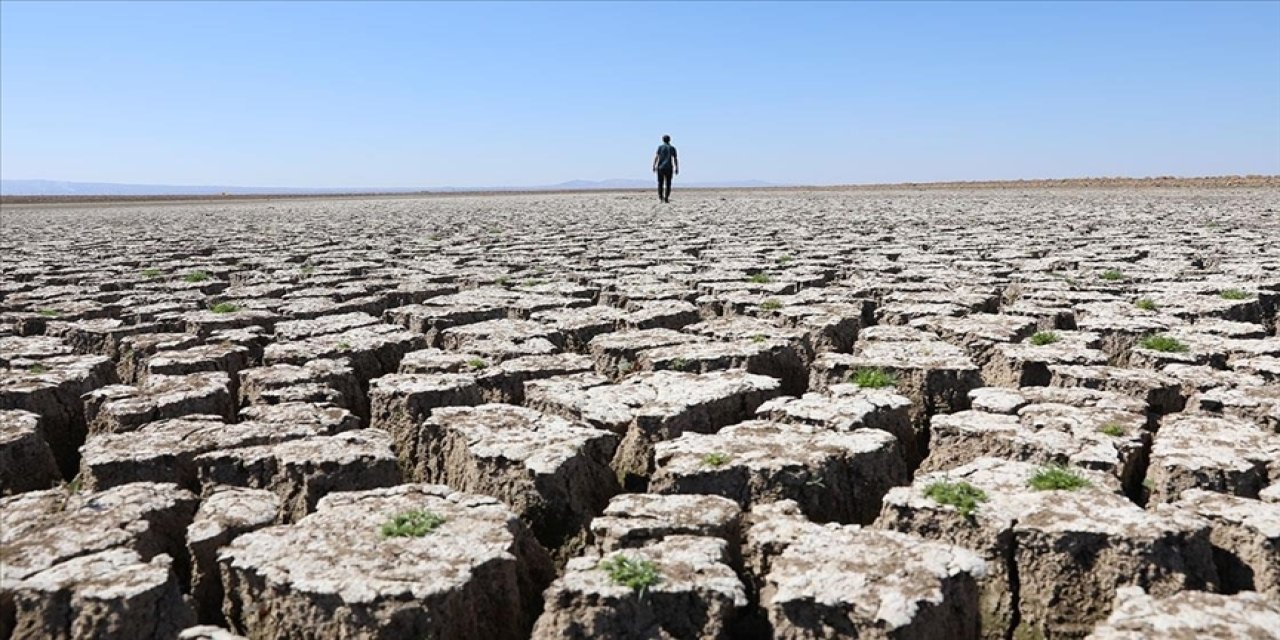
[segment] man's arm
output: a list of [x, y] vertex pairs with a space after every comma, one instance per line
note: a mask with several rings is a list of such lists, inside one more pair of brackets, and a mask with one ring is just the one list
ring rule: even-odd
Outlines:
[[679, 166], [678, 155], [674, 146], [671, 151], [672, 156], [673, 170], [674, 174], [679, 174]]
[[659, 154], [655, 153], [652, 165], [652, 171], [657, 172], [658, 165], [659, 161]]

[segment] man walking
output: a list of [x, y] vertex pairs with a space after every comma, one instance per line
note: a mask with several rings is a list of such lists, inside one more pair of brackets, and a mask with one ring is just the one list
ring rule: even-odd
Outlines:
[[661, 202], [669, 203], [672, 179], [673, 175], [678, 175], [679, 171], [677, 152], [675, 147], [670, 144], [670, 135], [662, 135], [663, 144], [658, 147], [653, 163], [653, 171], [657, 173], [658, 179], [658, 192]]

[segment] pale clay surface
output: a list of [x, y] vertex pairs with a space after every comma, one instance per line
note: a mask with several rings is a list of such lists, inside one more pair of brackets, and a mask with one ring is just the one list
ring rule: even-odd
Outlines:
[[[4, 206], [0, 270], [0, 637], [122, 639], [573, 637], [712, 638], [1145, 638], [1274, 637], [1280, 523], [1280, 192], [1273, 188], [1064, 188], [681, 191], [662, 207], [647, 193], [502, 194]], [[597, 563], [615, 552], [653, 558], [662, 579], [646, 600], [612, 582]], [[383, 538], [379, 528], [398, 513], [421, 507], [447, 519], [423, 538]], [[925, 493], [942, 479], [973, 484], [987, 494], [969, 518]], [[1078, 491], [1033, 491], [1026, 481], [1047, 464], [1062, 464], [1091, 483]], [[1163, 353], [1140, 345], [1152, 333], [1175, 337], [1187, 350]], [[870, 368], [890, 377], [885, 388], [859, 388], [853, 380]]]

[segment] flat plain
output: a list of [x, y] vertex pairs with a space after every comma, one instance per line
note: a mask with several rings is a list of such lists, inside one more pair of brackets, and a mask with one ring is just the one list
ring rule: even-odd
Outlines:
[[192, 202], [4, 204], [0, 215], [0, 638], [950, 638], [1277, 638], [1280, 610], [1280, 187], [1215, 186], [1022, 186], [992, 188], [680, 191], [667, 206], [646, 192], [201, 200]]

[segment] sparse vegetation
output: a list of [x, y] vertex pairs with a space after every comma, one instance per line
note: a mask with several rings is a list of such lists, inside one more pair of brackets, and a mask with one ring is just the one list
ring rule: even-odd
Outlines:
[[47, 372], [48, 368], [41, 364], [37, 363], [32, 365], [28, 368], [28, 372], [34, 374], [42, 374]]
[[1229, 288], [1231, 289], [1226, 289], [1219, 292], [1219, 296], [1223, 299], [1228, 300], [1243, 300], [1248, 299], [1252, 296], [1243, 290], [1236, 288]]
[[1061, 339], [1060, 335], [1052, 331], [1040, 331], [1031, 336], [1030, 341], [1034, 346], [1043, 346], [1059, 342]]
[[1158, 334], [1150, 335], [1142, 339], [1139, 344], [1142, 348], [1160, 352], [1171, 353], [1184, 353], [1189, 351], [1189, 347], [1176, 339], [1166, 335]]
[[661, 580], [657, 565], [651, 561], [646, 559], [622, 554], [618, 554], [600, 563], [599, 568], [607, 573], [610, 580], [616, 584], [630, 588], [641, 597], [652, 587], [658, 584]]
[[466, 361], [466, 366], [471, 370], [475, 371], [482, 370], [488, 367], [489, 365], [486, 361], [480, 358], [472, 358]]
[[1152, 299], [1143, 297], [1135, 301], [1134, 306], [1141, 310], [1148, 311], [1154, 311], [1158, 310], [1158, 306]]
[[211, 276], [206, 271], [200, 270], [197, 270], [190, 272], [183, 277], [183, 281], [189, 283], [197, 283], [209, 280]]
[[349, 343], [344, 341], [340, 342], [335, 346], [338, 351], [349, 351], [352, 349], [352, 345]]
[[149, 269], [144, 269], [141, 273], [142, 276], [149, 279], [153, 279], [161, 276], [163, 273], [160, 269], [152, 268], [147, 268]]
[[429, 240], [434, 242], [439, 241], [443, 238], [442, 237], [439, 233], [434, 233], [429, 236], [428, 237]]
[[214, 313], [219, 314], [232, 313], [240, 310], [240, 307], [230, 302], [221, 302], [210, 307], [210, 310]]
[[730, 456], [728, 454], [720, 452], [713, 452], [705, 455], [702, 459], [703, 466], [718, 467], [722, 466], [730, 460]]
[[691, 364], [687, 359], [678, 357], [669, 361], [667, 368], [678, 371], [685, 371], [690, 368]]
[[446, 518], [430, 511], [422, 510], [412, 510], [397, 515], [382, 525], [380, 532], [383, 537], [422, 537], [434, 531], [446, 522]]
[[1126, 280], [1127, 278], [1126, 274], [1116, 269], [1107, 269], [1101, 273], [1100, 278], [1107, 281], [1119, 281]]
[[1125, 430], [1117, 424], [1112, 423], [1102, 426], [1099, 430], [1100, 432], [1106, 435], [1114, 437], [1119, 437], [1125, 435]]
[[960, 514], [966, 517], [970, 517], [978, 507], [980, 503], [987, 501], [988, 497], [984, 491], [966, 482], [961, 481], [957, 482], [943, 480], [929, 484], [925, 490], [925, 496], [941, 504], [956, 507]]
[[73, 479], [66, 483], [65, 488], [70, 493], [79, 493], [83, 485], [82, 478], [78, 473]]
[[1030, 487], [1039, 491], [1054, 490], [1060, 490], [1071, 491], [1091, 486], [1090, 482], [1076, 472], [1061, 465], [1051, 465], [1040, 469], [1027, 481]]
[[312, 264], [307, 263], [302, 265], [299, 270], [303, 276], [310, 276], [314, 274], [316, 270], [316, 266]]
[[753, 343], [763, 343], [767, 339], [765, 335], [760, 334], [756, 334], [750, 338]]
[[46, 308], [44, 309], [40, 309], [37, 313], [41, 316], [51, 318], [58, 317], [61, 313], [55, 309]]
[[783, 255], [776, 260], [779, 265], [785, 265], [793, 261], [793, 257], [789, 255]]
[[773, 311], [782, 308], [783, 304], [777, 299], [770, 298], [765, 300], [760, 304], [760, 309], [768, 311]]
[[494, 283], [500, 286], [506, 286], [510, 281], [509, 277], [504, 276], [495, 278]]
[[848, 381], [862, 388], [868, 388], [873, 389], [878, 388], [891, 387], [897, 385], [897, 379], [895, 375], [880, 368], [860, 368], [850, 376]]
[[1019, 301], [1025, 294], [1025, 289], [1022, 283], [1013, 283], [1004, 289], [1002, 293], [1002, 300], [1005, 305], [1012, 305]]
[[750, 282], [757, 284], [767, 284], [773, 281], [768, 274], [762, 272], [752, 275], [749, 279]]

